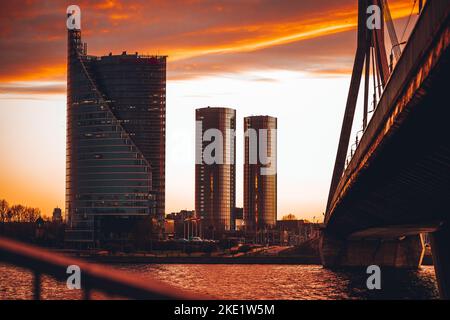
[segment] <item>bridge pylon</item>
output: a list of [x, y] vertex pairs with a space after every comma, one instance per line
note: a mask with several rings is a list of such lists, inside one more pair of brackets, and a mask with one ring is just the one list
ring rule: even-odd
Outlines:
[[[377, 101], [381, 96], [382, 91], [388, 80], [392, 67], [389, 67], [385, 43], [385, 22], [388, 27], [389, 35], [392, 45], [392, 52], [395, 56], [397, 60], [401, 56], [400, 48], [389, 10], [387, 0], [358, 0], [358, 17], [357, 46], [350, 84], [337, 153], [327, 203], [325, 220], [327, 220], [332, 201], [345, 167], [346, 158], [349, 144], [362, 76], [364, 69], [364, 90], [363, 131], [367, 128], [369, 109], [369, 91], [370, 77], [372, 72], [373, 96], [373, 108], [377, 106]], [[380, 22], [379, 26], [370, 24], [374, 15], [378, 15]], [[391, 58], [391, 66], [393, 59], [393, 55]]]

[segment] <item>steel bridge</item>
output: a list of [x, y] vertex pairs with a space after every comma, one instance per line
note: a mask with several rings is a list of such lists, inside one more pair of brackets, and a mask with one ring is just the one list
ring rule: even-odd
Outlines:
[[[420, 10], [420, 15], [403, 51], [395, 33], [386, 0], [359, 0], [358, 44], [347, 102], [325, 216], [325, 228], [321, 243], [322, 261], [325, 267], [344, 266], [367, 266], [373, 264], [394, 267], [416, 268], [420, 266], [423, 255], [422, 233], [431, 233], [432, 252], [441, 295], [450, 299], [450, 226], [450, 133], [450, 104], [448, 96], [450, 85], [450, 0], [430, 0]], [[362, 137], [358, 137], [348, 153], [350, 139], [360, 84], [364, 72], [364, 109]], [[371, 30], [366, 23], [372, 5], [380, 6], [383, 22], [380, 29]], [[369, 79], [372, 75], [374, 80], [372, 117], [369, 122]], [[389, 63], [384, 41], [384, 29], [386, 25], [392, 45]]]

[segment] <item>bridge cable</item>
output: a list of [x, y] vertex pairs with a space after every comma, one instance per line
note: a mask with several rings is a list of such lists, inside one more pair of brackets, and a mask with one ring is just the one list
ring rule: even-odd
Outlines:
[[386, 17], [385, 19], [389, 35], [389, 37], [391, 41], [391, 56], [393, 52], [397, 61], [400, 58], [401, 52], [398, 39], [393, 22], [392, 16], [388, 5], [388, 1], [387, 0], [383, 0], [383, 2], [384, 12]]
[[414, 0], [413, 7], [412, 5], [411, 11], [408, 18], [407, 22], [402, 33], [402, 35], [400, 39], [400, 42], [402, 42], [406, 32], [407, 28], [408, 27], [414, 10], [417, 0]]
[[377, 109], [376, 108], [377, 102], [377, 73], [375, 59], [375, 49], [373, 48], [371, 48], [372, 60], [372, 67], [373, 85], [373, 91], [374, 89], [373, 96], [373, 110]]

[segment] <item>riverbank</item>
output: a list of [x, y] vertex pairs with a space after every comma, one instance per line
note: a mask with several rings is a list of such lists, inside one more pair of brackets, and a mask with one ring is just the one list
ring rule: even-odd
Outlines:
[[[309, 252], [299, 252], [290, 248], [285, 249], [274, 246], [259, 251], [255, 251], [247, 253], [228, 254], [224, 252], [220, 253], [213, 253], [209, 255], [204, 253], [196, 252], [189, 254], [181, 252], [164, 252], [142, 253], [133, 253], [101, 254], [85, 252], [73, 250], [53, 250], [62, 254], [98, 263], [109, 264], [268, 264], [291, 265], [320, 265], [321, 261], [318, 252], [313, 251]], [[433, 263], [430, 250], [426, 250], [422, 265], [432, 267]]]
[[109, 255], [107, 256], [86, 256], [81, 258], [94, 262], [109, 264], [126, 264], [130, 263], [135, 264], [278, 264], [287, 265], [302, 264], [304, 265], [321, 264], [320, 258], [315, 256], [291, 256], [287, 257], [279, 256], [246, 256], [234, 257], [212, 256], [183, 256], [179, 257], [175, 256], [141, 256], [127, 255], [125, 256]]

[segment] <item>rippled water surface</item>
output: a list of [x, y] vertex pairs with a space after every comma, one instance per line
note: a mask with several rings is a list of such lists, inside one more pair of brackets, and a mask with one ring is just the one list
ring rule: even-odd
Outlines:
[[[366, 280], [368, 276], [364, 270], [342, 271], [331, 271], [316, 265], [208, 265], [174, 264], [154, 265], [135, 264], [131, 265], [114, 265], [113, 268], [128, 271], [145, 280], [153, 277], [173, 285], [190, 291], [194, 293], [199, 293], [222, 299], [436, 299], [438, 294], [433, 266], [423, 266], [419, 271], [393, 270], [382, 270], [382, 290], [369, 291], [366, 287]], [[11, 266], [0, 264], [0, 299], [32, 299], [31, 289], [32, 276], [28, 271]], [[43, 277], [43, 299], [80, 299], [81, 293], [76, 290], [68, 290], [63, 282], [59, 282], [49, 277]], [[97, 298], [105, 298], [100, 294], [93, 294]]]

